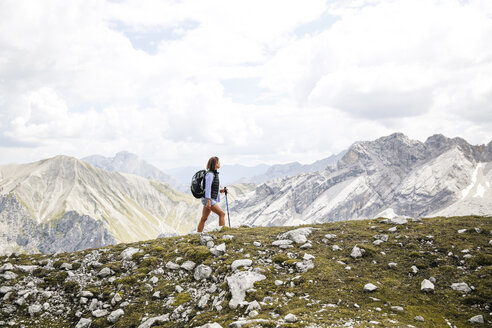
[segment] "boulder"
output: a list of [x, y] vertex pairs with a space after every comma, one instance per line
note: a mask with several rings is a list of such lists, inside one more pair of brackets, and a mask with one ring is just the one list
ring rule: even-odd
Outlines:
[[297, 322], [298, 319], [297, 318], [294, 314], [288, 313], [290, 314], [287, 314], [284, 318], [285, 321], [289, 323], [293, 323]]
[[207, 279], [211, 276], [212, 270], [210, 267], [203, 264], [199, 264], [195, 269], [194, 274], [194, 279], [198, 281], [205, 279]]
[[81, 318], [77, 324], [75, 328], [89, 328], [93, 320], [85, 318]]
[[426, 279], [424, 279], [421, 283], [421, 291], [426, 292], [433, 292], [434, 290], [434, 284], [430, 281]]
[[239, 260], [235, 260], [231, 265], [231, 269], [234, 271], [239, 268], [242, 267], [251, 266], [252, 264], [252, 260], [248, 259], [241, 259]]
[[363, 254], [364, 250], [359, 248], [356, 244], [353, 248], [350, 256], [353, 258], [358, 258], [363, 256]]
[[453, 283], [451, 286], [452, 289], [456, 291], [459, 291], [463, 293], [467, 293], [471, 292], [471, 288], [465, 283], [463, 282], [459, 282], [461, 283]]
[[472, 323], [477, 323], [482, 324], [484, 323], [484, 319], [482, 315], [477, 315], [469, 319], [469, 322]]
[[182, 268], [188, 271], [192, 271], [195, 268], [196, 264], [195, 262], [191, 261], [186, 261], [181, 265], [181, 269]]
[[131, 260], [133, 255], [140, 251], [140, 249], [132, 247], [128, 247], [123, 251], [122, 252], [120, 255], [123, 260]]
[[243, 302], [246, 295], [246, 290], [253, 288], [255, 282], [263, 280], [267, 278], [263, 275], [252, 271], [242, 271], [234, 274], [226, 278], [226, 280], [232, 295], [231, 300], [229, 303], [229, 307], [234, 310], [242, 302]]
[[317, 229], [309, 227], [304, 227], [306, 228], [301, 228], [289, 231], [280, 235], [278, 239], [288, 239], [298, 244], [303, 244], [307, 242], [307, 236], [309, 236], [313, 231], [317, 230]]
[[363, 289], [366, 292], [371, 292], [375, 291], [378, 287], [375, 285], [371, 283], [369, 283], [365, 285]]
[[122, 315], [124, 315], [124, 311], [122, 309], [118, 309], [112, 312], [111, 312], [107, 319], [107, 321], [111, 323], [115, 323], [119, 320]]
[[170, 314], [168, 313], [160, 316], [147, 319], [146, 321], [138, 326], [138, 328], [149, 328], [156, 323], [164, 323], [169, 321], [169, 318]]

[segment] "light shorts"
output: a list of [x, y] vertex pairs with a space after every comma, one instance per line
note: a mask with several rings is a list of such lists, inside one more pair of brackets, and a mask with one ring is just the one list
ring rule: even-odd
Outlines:
[[[207, 202], [206, 198], [201, 198], [201, 199], [203, 206], [206, 206]], [[217, 204], [217, 201], [213, 199], [209, 200], [211, 201], [211, 206], [215, 206], [213, 205]]]

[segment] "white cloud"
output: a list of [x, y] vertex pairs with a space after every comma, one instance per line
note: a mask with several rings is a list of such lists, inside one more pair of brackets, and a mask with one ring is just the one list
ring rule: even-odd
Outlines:
[[[357, 140], [373, 139], [392, 132], [401, 131], [421, 140], [434, 133], [464, 137], [474, 143], [488, 142], [492, 136], [492, 78], [492, 48], [488, 39], [492, 32], [491, 1], [366, 0], [344, 1], [210, 1], [53, 1], [48, 2], [30, 1], [5, 1], [0, 4], [0, 156], [2, 163], [34, 160], [62, 153], [79, 157], [97, 153], [109, 156], [120, 150], [132, 151], [162, 168], [199, 164], [214, 153], [227, 162], [250, 164], [294, 161], [311, 162], [341, 150]], [[227, 82], [244, 80], [248, 83], [242, 98], [241, 89]]]

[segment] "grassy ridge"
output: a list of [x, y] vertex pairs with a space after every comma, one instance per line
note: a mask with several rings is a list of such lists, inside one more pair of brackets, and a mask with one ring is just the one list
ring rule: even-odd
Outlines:
[[[181, 309], [188, 312], [186, 321], [176, 321], [157, 324], [152, 327], [197, 327], [209, 322], [217, 322], [224, 327], [244, 316], [245, 308], [229, 309], [228, 305], [231, 295], [224, 278], [232, 274], [230, 264], [249, 255], [255, 269], [260, 270], [267, 278], [255, 284], [255, 288], [247, 293], [246, 301], [258, 301], [262, 305], [256, 318], [269, 320], [261, 327], [306, 327], [313, 324], [322, 327], [336, 327], [346, 324], [356, 327], [406, 327], [410, 325], [425, 327], [470, 326], [468, 320], [475, 315], [483, 315], [487, 325], [491, 323], [492, 279], [492, 217], [470, 217], [432, 218], [397, 226], [397, 232], [387, 232], [393, 225], [381, 223], [381, 219], [357, 221], [336, 222], [310, 226], [317, 228], [308, 238], [313, 248], [302, 249], [297, 245], [285, 250], [271, 245], [280, 233], [295, 229], [290, 227], [249, 228], [225, 229], [210, 234], [215, 238], [215, 244], [226, 242], [227, 253], [219, 257], [212, 255], [207, 247], [200, 244], [200, 235], [193, 235], [112, 246], [98, 250], [100, 267], [86, 266], [82, 259], [93, 254], [93, 250], [55, 255], [23, 255], [0, 258], [0, 266], [7, 262], [16, 265], [40, 265], [32, 274], [15, 271], [19, 276], [11, 281], [0, 278], [0, 286], [22, 286], [36, 277], [39, 292], [21, 306], [15, 305], [16, 311], [10, 314], [0, 311], [0, 321], [14, 320], [28, 327], [48, 326], [55, 327], [73, 327], [79, 319], [75, 315], [78, 310], [84, 318], [92, 318], [92, 327], [138, 327], [143, 318], [155, 317]], [[168, 260], [180, 264], [187, 260], [211, 266], [218, 288], [211, 296], [223, 297], [222, 310], [211, 309], [211, 301], [204, 310], [198, 308], [193, 289], [209, 288], [211, 282], [196, 282], [191, 275], [183, 270], [173, 271], [165, 267]], [[80, 302], [80, 290], [90, 290], [101, 303], [109, 303], [116, 292], [130, 304], [122, 309], [126, 312], [117, 323], [109, 324], [105, 317], [96, 319]], [[28, 302], [54, 302], [49, 299], [42, 299], [41, 290], [56, 290], [64, 306], [70, 310], [58, 315], [53, 313], [31, 316], [28, 312]], [[106, 266], [113, 270], [112, 279], [95, 277], [79, 282], [67, 278], [68, 274], [59, 268], [63, 262], [72, 263], [74, 273], [93, 271], [94, 275]], [[306, 253], [314, 256], [314, 268], [302, 273], [295, 269]], [[120, 253], [129, 246], [142, 249], [132, 257], [133, 266], [120, 258]], [[420, 292], [420, 282], [431, 277], [436, 279], [434, 293]], [[464, 282], [475, 289], [467, 294], [450, 289], [451, 283]], [[355, 259], [349, 255], [355, 245], [365, 250], [364, 257]], [[388, 234], [389, 240], [379, 245], [373, 245], [374, 235]], [[281, 321], [289, 312], [299, 317], [296, 323], [286, 323]], [[159, 267], [164, 271], [155, 285], [148, 283]], [[6, 301], [2, 301], [2, 307], [13, 304], [18, 297], [16, 290]], [[363, 292], [365, 283], [377, 284], [378, 289], [371, 293]], [[423, 316], [425, 322], [415, 322], [414, 316]], [[326, 240], [325, 234], [336, 234], [337, 238]], [[221, 239], [225, 234], [233, 236], [233, 240]], [[53, 269], [47, 269], [45, 264], [53, 261]], [[387, 267], [390, 262], [397, 263], [396, 268]], [[413, 265], [419, 269], [416, 274], [411, 273]], [[160, 292], [160, 299], [152, 296], [156, 291]], [[271, 301], [261, 303], [265, 297], [271, 297]], [[182, 291], [174, 290], [177, 285], [183, 287]], [[403, 307], [403, 311], [399, 311], [391, 306]], [[339, 246], [342, 250], [333, 250], [333, 245]], [[255, 246], [252, 242], [260, 242], [262, 246]], [[283, 284], [275, 285], [277, 279]], [[243, 327], [254, 327], [252, 323]]]

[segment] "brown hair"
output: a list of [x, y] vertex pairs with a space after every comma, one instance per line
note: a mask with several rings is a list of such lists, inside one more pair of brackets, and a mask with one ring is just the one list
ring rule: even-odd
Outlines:
[[219, 160], [219, 158], [215, 156], [209, 159], [207, 165], [207, 170], [212, 170], [212, 171], [216, 170], [216, 165]]

